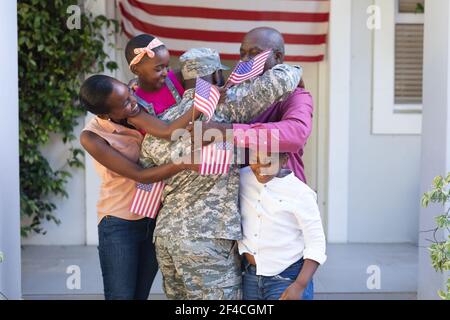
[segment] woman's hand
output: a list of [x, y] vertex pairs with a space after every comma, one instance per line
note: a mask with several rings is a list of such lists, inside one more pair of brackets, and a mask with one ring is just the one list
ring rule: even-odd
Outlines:
[[199, 172], [200, 170], [200, 164], [184, 164], [184, 170], [190, 170], [195, 172]]
[[190, 170], [195, 172], [199, 172], [200, 170], [200, 164], [199, 164], [201, 157], [201, 148], [198, 148], [189, 153], [182, 156], [180, 165], [183, 170]]

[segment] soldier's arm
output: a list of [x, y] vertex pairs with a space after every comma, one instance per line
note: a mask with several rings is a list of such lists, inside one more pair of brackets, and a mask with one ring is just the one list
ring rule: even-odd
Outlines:
[[216, 109], [216, 116], [220, 119], [226, 122], [231, 122], [246, 123], [250, 121], [258, 115], [265, 111], [269, 106], [275, 102], [282, 100], [298, 87], [303, 71], [301, 67], [297, 67], [284, 64], [280, 64], [267, 71], [262, 75], [250, 81], [246, 81], [232, 87], [227, 90], [224, 102], [218, 105]]
[[142, 111], [136, 115], [127, 119], [130, 124], [139, 129], [144, 130], [147, 134], [170, 141], [172, 135], [175, 130], [185, 128], [193, 118], [196, 119], [202, 114], [191, 107], [191, 108], [182, 115], [173, 121], [168, 123], [159, 119], [158, 118], [147, 113]]

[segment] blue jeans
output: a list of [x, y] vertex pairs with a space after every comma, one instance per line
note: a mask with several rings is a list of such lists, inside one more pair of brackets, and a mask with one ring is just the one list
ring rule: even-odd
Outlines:
[[98, 226], [99, 242], [98, 248], [103, 279], [105, 300], [147, 300], [153, 281], [158, 269], [155, 250], [153, 242], [153, 233], [155, 226], [155, 220], [146, 218], [140, 220], [132, 221], [126, 220], [111, 216], [105, 216]]
[[[303, 265], [303, 258], [290, 266], [278, 275], [272, 276], [260, 276], [256, 275], [256, 267], [248, 263], [244, 256], [243, 261], [243, 300], [278, 300], [282, 294], [296, 279]], [[312, 300], [314, 291], [313, 283], [312, 279], [308, 284], [303, 293], [302, 300]]]

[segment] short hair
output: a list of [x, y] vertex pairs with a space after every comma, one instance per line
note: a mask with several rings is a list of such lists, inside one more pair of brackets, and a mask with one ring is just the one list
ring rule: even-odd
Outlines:
[[[128, 42], [125, 49], [125, 53], [128, 64], [131, 62], [136, 55], [133, 51], [137, 48], [142, 48], [147, 47], [152, 40], [156, 38], [155, 37], [149, 34], [141, 34], [137, 36], [136, 36], [128, 41]], [[162, 49], [166, 49], [165, 45], [161, 45], [153, 49], [155, 52]]]
[[85, 80], [82, 85], [80, 89], [79, 99], [82, 108], [96, 115], [107, 114], [109, 113], [109, 108], [106, 104], [106, 101], [111, 94], [113, 90], [113, 84], [115, 80], [114, 78], [104, 75], [94, 75]]
[[[269, 27], [258, 27], [249, 31], [246, 35], [252, 34], [256, 34], [260, 35], [260, 39], [264, 40], [264, 47], [268, 49], [273, 49], [273, 50], [281, 52], [284, 57], [285, 51], [285, 45], [283, 35], [277, 30], [273, 28]], [[263, 38], [262, 37], [263, 34]]]
[[282, 163], [283, 160], [288, 161], [289, 159], [289, 154], [285, 152], [281, 153], [279, 153], [279, 158]]

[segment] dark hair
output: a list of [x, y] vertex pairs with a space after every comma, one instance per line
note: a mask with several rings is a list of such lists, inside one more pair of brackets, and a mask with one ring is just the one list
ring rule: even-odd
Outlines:
[[279, 153], [279, 157], [280, 161], [286, 160], [287, 162], [289, 159], [289, 154], [285, 152], [283, 153]]
[[[152, 40], [156, 38], [155, 37], [151, 35], [147, 34], [141, 34], [129, 40], [126, 46], [125, 51], [126, 58], [128, 63], [130, 63], [136, 55], [134, 52], [134, 49], [147, 47]], [[164, 48], [165, 50], [165, 45], [162, 45], [158, 47], [152, 50], [156, 51], [155, 52]]]
[[109, 109], [105, 102], [111, 94], [113, 90], [113, 82], [116, 81], [114, 78], [104, 75], [95, 75], [85, 80], [80, 89], [79, 99], [82, 107], [88, 111], [96, 115], [105, 114], [109, 113]]

